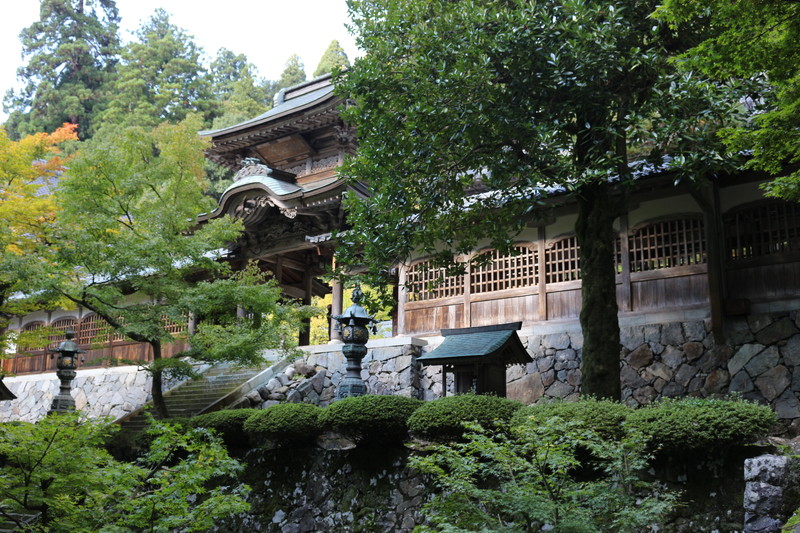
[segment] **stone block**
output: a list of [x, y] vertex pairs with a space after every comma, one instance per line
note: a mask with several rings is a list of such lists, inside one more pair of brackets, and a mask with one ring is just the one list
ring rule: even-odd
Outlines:
[[647, 373], [655, 378], [660, 378], [666, 381], [670, 381], [674, 375], [674, 371], [668, 366], [661, 362], [655, 362], [644, 370], [645, 374], [644, 378], [649, 381], [647, 378]]
[[757, 333], [768, 326], [773, 322], [773, 318], [771, 316], [763, 314], [758, 315], [756, 314], [752, 314], [747, 316], [746, 320], [749, 328], [752, 333]]
[[649, 344], [642, 344], [628, 354], [625, 359], [633, 369], [639, 370], [651, 364], [653, 360], [653, 354]]
[[749, 363], [752, 358], [763, 351], [765, 347], [760, 344], [745, 344], [738, 349], [728, 363], [728, 369], [731, 375], [737, 374], [745, 365]]
[[543, 384], [546, 387], [550, 387], [548, 386], [552, 385], [555, 380], [555, 373], [552, 369], [540, 374], [541, 375]]
[[732, 348], [726, 345], [719, 345], [707, 350], [701, 358], [697, 360], [696, 365], [702, 370], [706, 372], [710, 372], [717, 369], [726, 367], [729, 360], [733, 354]]
[[753, 391], [755, 386], [752, 380], [746, 371], [740, 371], [732, 378], [728, 389], [732, 392], [738, 392], [742, 393], [749, 392]]
[[650, 386], [644, 386], [633, 391], [633, 398], [642, 405], [645, 405], [653, 402], [658, 395], [654, 387]]
[[569, 334], [571, 346], [574, 350], [581, 350], [583, 346], [584, 338], [582, 332], [578, 331], [579, 332], [570, 332]]
[[724, 369], [718, 369], [710, 372], [704, 383], [703, 389], [708, 395], [721, 393], [728, 385], [730, 380], [728, 371]]
[[782, 364], [764, 372], [755, 379], [755, 385], [766, 399], [771, 401], [778, 397], [788, 388], [791, 381], [788, 369]]
[[661, 325], [654, 324], [645, 326], [644, 325], [643, 332], [643, 339], [645, 343], [653, 344], [660, 343], [661, 333]]
[[705, 326], [703, 321], [693, 321], [691, 322], [684, 322], [682, 325], [684, 333], [684, 339], [687, 341], [701, 341], [705, 338], [706, 334]]
[[582, 371], [578, 368], [568, 370], [567, 375], [567, 383], [576, 388], [580, 386], [582, 382]]
[[669, 367], [675, 369], [679, 367], [683, 361], [684, 357], [684, 352], [675, 347], [670, 345], [666, 347], [661, 355], [661, 361]]
[[786, 390], [781, 395], [774, 403], [774, 409], [779, 419], [791, 419], [800, 418], [800, 402], [795, 393], [790, 390]]
[[536, 402], [544, 393], [544, 386], [541, 377], [539, 373], [535, 373], [527, 375], [512, 383], [508, 384], [507, 389], [507, 397], [511, 399], [519, 401], [527, 405]]
[[674, 381], [680, 385], [685, 388], [688, 384], [692, 378], [696, 376], [698, 371], [697, 367], [688, 364], [684, 364], [679, 368], [674, 377]]
[[770, 346], [754, 357], [745, 365], [745, 368], [752, 377], [756, 377], [770, 369], [776, 366], [779, 360], [779, 351], [777, 346]]
[[685, 395], [686, 391], [685, 387], [673, 381], [667, 384], [661, 391], [661, 395], [664, 397], [680, 397]]
[[681, 323], [676, 322], [663, 325], [662, 330], [660, 343], [666, 346], [668, 345], [679, 346], [685, 343], [686, 340], [682, 330]]
[[755, 338], [751, 330], [747, 321], [744, 317], [730, 317], [726, 322], [726, 336], [728, 341], [733, 345], [739, 345], [753, 342]]
[[573, 392], [574, 392], [574, 388], [568, 384], [564, 382], [560, 381], [555, 381], [551, 386], [546, 389], [545, 395], [552, 397], [564, 398]]
[[656, 379], [653, 384], [653, 388], [657, 391], [656, 392], [660, 394], [667, 383], [667, 381], [666, 381], [661, 378], [656, 378]]
[[788, 317], [784, 317], [761, 330], [756, 334], [756, 340], [760, 343], [766, 345], [771, 345], [779, 341], [784, 340], [798, 333], [798, 329], [792, 321]]
[[513, 365], [506, 369], [506, 382], [512, 382], [520, 379], [526, 375], [526, 367], [522, 365]]
[[631, 351], [633, 351], [644, 343], [644, 330], [643, 326], [626, 326], [621, 328], [620, 329], [620, 341], [621, 345]]
[[408, 355], [402, 355], [395, 358], [394, 357], [395, 369], [396, 372], [402, 372], [410, 367], [413, 360], [412, 355]]
[[780, 347], [780, 352], [784, 359], [785, 364], [796, 367], [800, 366], [800, 334], [796, 334], [790, 338], [784, 346]]
[[554, 364], [555, 358], [554, 356], [542, 356], [544, 357], [539, 357], [536, 361], [537, 368], [539, 372], [545, 372], [548, 370], [552, 369]]
[[324, 369], [319, 369], [321, 370], [311, 377], [309, 381], [312, 388], [317, 394], [321, 394], [323, 389], [325, 385], [327, 374]]
[[694, 341], [692, 342], [688, 342], [683, 344], [682, 348], [685, 355], [688, 361], [693, 361], [701, 357], [705, 350], [703, 343]]
[[623, 387], [627, 387], [634, 389], [641, 387], [647, 383], [642, 378], [637, 371], [627, 364], [623, 364], [622, 368], [620, 372], [621, 383]]
[[551, 334], [543, 336], [542, 343], [545, 348], [550, 348], [558, 350], [565, 349], [570, 346], [570, 336], [566, 333], [559, 333], [557, 334]]

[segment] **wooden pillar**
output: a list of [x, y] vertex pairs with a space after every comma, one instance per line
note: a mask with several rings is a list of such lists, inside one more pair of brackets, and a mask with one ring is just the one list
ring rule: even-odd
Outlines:
[[619, 232], [620, 244], [621, 278], [621, 289], [618, 304], [621, 311], [632, 311], [632, 292], [630, 272], [630, 264], [629, 243], [628, 234], [629, 230], [628, 223], [628, 213], [622, 213], [619, 218], [620, 222]]
[[[311, 305], [312, 299], [312, 289], [313, 277], [311, 271], [311, 264], [307, 259], [306, 263], [306, 267], [303, 274], [303, 287], [304, 295], [302, 300], [304, 305]], [[310, 317], [302, 320], [303, 328], [299, 334], [299, 346], [306, 346], [310, 344]]]
[[537, 242], [538, 252], [538, 285], [539, 299], [538, 312], [540, 321], [545, 321], [548, 319], [547, 302], [546, 267], [546, 228], [543, 224], [538, 227], [538, 238]]
[[402, 335], [406, 334], [405, 313], [405, 305], [408, 300], [407, 273], [407, 266], [403, 264], [399, 266], [398, 283], [398, 297], [397, 326], [397, 334]]
[[[343, 286], [340, 280], [334, 279], [331, 284], [332, 292], [331, 317], [341, 315], [343, 310]], [[336, 328], [337, 324], [335, 320], [331, 319], [330, 322], [329, 339], [333, 341], [337, 340], [341, 341], [341, 332]]]
[[471, 288], [472, 274], [471, 261], [475, 255], [471, 254], [466, 257], [466, 270], [463, 281], [464, 286], [463, 291], [463, 327], [472, 327], [471, 312]]
[[711, 326], [715, 341], [718, 345], [725, 342], [724, 324], [725, 278], [724, 264], [725, 258], [722, 223], [719, 200], [719, 192], [716, 182], [711, 182], [691, 191], [692, 195], [698, 203], [703, 211], [706, 242], [707, 266], [707, 273], [709, 289], [709, 298], [711, 317]]

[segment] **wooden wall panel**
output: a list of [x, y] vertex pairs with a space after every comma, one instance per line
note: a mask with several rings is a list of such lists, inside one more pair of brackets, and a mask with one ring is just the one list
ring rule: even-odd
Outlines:
[[457, 304], [453, 305], [428, 307], [412, 309], [406, 309], [406, 329], [405, 334], [409, 335], [426, 334], [438, 334], [441, 329], [456, 328], [463, 327], [463, 305]]
[[536, 321], [538, 317], [538, 309], [539, 303], [538, 294], [530, 294], [530, 295], [475, 302], [471, 304], [472, 327], [521, 321], [526, 322]]
[[581, 305], [581, 293], [580, 288], [568, 290], [547, 293], [547, 301], [548, 319], [555, 319], [576, 318], [579, 316]]
[[800, 296], [800, 261], [780, 264], [764, 265], [756, 265], [744, 267], [738, 266], [727, 270], [727, 294], [729, 299], [748, 299], [754, 301], [763, 301], [784, 298], [792, 298]]
[[704, 304], [708, 302], [708, 284], [706, 275], [699, 274], [687, 276], [632, 281], [633, 311], [641, 311]]

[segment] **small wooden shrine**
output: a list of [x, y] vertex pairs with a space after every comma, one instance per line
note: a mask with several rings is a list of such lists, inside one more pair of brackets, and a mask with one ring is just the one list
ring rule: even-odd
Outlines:
[[493, 394], [499, 396], [506, 396], [506, 366], [530, 363], [532, 359], [515, 332], [521, 328], [521, 322], [488, 326], [452, 329], [442, 329], [443, 342], [434, 350], [417, 358], [421, 366], [442, 365], [444, 377], [451, 372], [454, 376], [454, 390], [455, 394], [473, 392], [479, 394]]

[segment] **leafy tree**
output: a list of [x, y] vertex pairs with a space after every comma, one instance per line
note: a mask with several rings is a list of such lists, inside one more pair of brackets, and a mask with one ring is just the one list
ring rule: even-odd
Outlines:
[[350, 62], [344, 50], [341, 46], [338, 40], [333, 40], [324, 53], [316, 69], [313, 74], [316, 77], [350, 67]]
[[[165, 123], [151, 131], [139, 127], [111, 128], [89, 140], [72, 162], [58, 188], [59, 214], [50, 236], [57, 254], [54, 260], [67, 274], [44, 278], [42, 288], [96, 313], [116, 331], [133, 340], [151, 345], [154, 361], [146, 368], [153, 374], [152, 393], [157, 413], [162, 418], [168, 415], [162, 394], [163, 372], [186, 372], [187, 365], [176, 359], [162, 359], [162, 345], [175, 340], [168, 323], [185, 323], [189, 312], [199, 312], [197, 301], [204, 296], [213, 310], [212, 297], [223, 298], [232, 305], [227, 311], [233, 313], [237, 304], [253, 308], [257, 314], [236, 324], [252, 326], [253, 332], [248, 338], [239, 329], [226, 339], [220, 334], [214, 351], [192, 353], [200, 358], [233, 360], [253, 364], [267, 343], [275, 339], [264, 331], [282, 320], [293, 321], [295, 316], [278, 305], [278, 289], [251, 276], [237, 278], [238, 284], [227, 280], [229, 264], [216, 259], [227, 243], [237, 238], [241, 225], [228, 217], [195, 228], [195, 215], [211, 208], [214, 201], [204, 195], [203, 150], [207, 141], [198, 136], [199, 120], [192, 118], [175, 125]], [[241, 342], [244, 337], [246, 346], [225, 344], [226, 340]], [[196, 281], [205, 278], [211, 281], [197, 285]]]
[[242, 71], [246, 69], [251, 70], [252, 66], [244, 54], [237, 54], [225, 48], [220, 48], [215, 58], [211, 63], [209, 69], [209, 75], [211, 82], [213, 93], [218, 100], [223, 101], [228, 98], [233, 92], [234, 86]]
[[304, 66], [302, 61], [297, 54], [292, 54], [286, 62], [284, 70], [276, 84], [276, 92], [282, 89], [293, 86], [306, 81], [306, 75]]
[[[118, 427], [109, 421], [82, 420], [79, 412], [47, 417], [35, 424], [9, 423], [0, 425], [0, 454], [3, 458], [3, 474], [0, 478], [0, 516], [15, 524], [19, 531], [58, 532], [85, 531], [195, 531], [211, 529], [215, 520], [248, 509], [243, 497], [249, 489], [245, 486], [221, 487], [208, 483], [232, 476], [243, 468], [238, 462], [230, 458], [220, 440], [201, 429], [183, 433], [171, 426], [156, 424], [149, 430], [153, 438], [150, 448], [137, 464], [117, 462], [102, 446]], [[27, 525], [24, 520], [38, 513], [38, 519]]]
[[751, 150], [752, 158], [748, 163], [749, 167], [766, 171], [777, 178], [766, 186], [767, 194], [800, 202], [800, 134], [796, 127], [800, 118], [800, 7], [796, 2], [781, 0], [767, 2], [756, 0], [723, 1], [667, 0], [658, 12], [659, 16], [676, 25], [691, 25], [708, 38], [682, 55], [681, 62], [686, 69], [698, 69], [718, 79], [736, 78], [751, 90], [749, 102], [759, 110], [747, 124], [724, 131], [726, 141], [733, 150]]
[[10, 135], [15, 138], [43, 131], [53, 131], [65, 122], [78, 125], [81, 138], [87, 138], [93, 131], [94, 119], [103, 102], [103, 92], [105, 85], [115, 70], [119, 51], [118, 25], [119, 17], [114, 0], [40, 0], [40, 20], [23, 30], [20, 35], [26, 64], [18, 69], [18, 77], [25, 82], [25, 86], [18, 94], [10, 91], [5, 96], [4, 109], [11, 114], [6, 126]]
[[337, 77], [339, 93], [356, 101], [343, 115], [359, 129], [359, 151], [341, 168], [341, 174], [369, 183], [375, 194], [364, 201], [352, 196], [347, 206], [354, 231], [342, 233], [344, 260], [370, 266], [380, 278], [381, 270], [414, 254], [432, 254], [442, 263], [452, 264], [453, 255], [473, 251], [481, 238], [489, 238], [494, 247], [507, 252], [515, 235], [536, 215], [542, 199], [554, 192], [571, 192], [579, 212], [575, 229], [581, 253], [582, 295], [581, 324], [585, 339], [582, 356], [583, 393], [619, 400], [619, 333], [615, 287], [613, 222], [624, 207], [624, 194], [639, 164], [630, 157], [634, 153], [651, 164], [661, 165], [668, 151], [677, 177], [701, 178], [732, 163], [716, 142], [716, 130], [734, 115], [740, 98], [730, 95], [729, 89], [677, 71], [670, 59], [683, 37], [649, 18], [657, 2], [636, 0], [567, 0], [551, 2], [460, 0], [406, 1], [353, 0], [349, 2], [359, 45], [366, 53], [348, 72]]
[[210, 83], [201, 62], [202, 50], [185, 31], [172, 24], [166, 11], [158, 8], [150, 19], [141, 26], [137, 33], [138, 41], [132, 42], [123, 50], [122, 61], [111, 87], [111, 98], [106, 109], [98, 118], [103, 124], [134, 125], [145, 127], [154, 127], [164, 121], [179, 122], [195, 111], [207, 118], [211, 113], [213, 105]]
[[52, 134], [41, 133], [24, 137], [19, 141], [10, 140], [4, 128], [0, 128], [0, 353], [5, 353], [3, 332], [9, 319], [15, 314], [23, 314], [35, 306], [40, 306], [42, 302], [10, 297], [28, 286], [29, 280], [38, 277], [46, 259], [32, 253], [45, 237], [46, 224], [51, 220], [55, 210], [54, 200], [50, 190], [56, 175], [63, 170], [63, 159], [59, 155], [58, 145], [70, 140], [76, 140], [75, 125], [69, 125], [58, 129]]
[[[411, 462], [417, 469], [433, 476], [441, 492], [425, 507], [429, 524], [418, 528], [420, 532], [444, 531], [519, 532], [551, 531], [558, 533], [637, 532], [664, 517], [677, 501], [674, 494], [660, 491], [652, 484], [641, 481], [638, 475], [647, 465], [643, 438], [630, 434], [619, 442], [606, 440], [580, 424], [555, 418], [544, 421], [538, 420], [514, 428], [512, 436], [502, 431], [494, 433], [469, 423], [466, 442], [435, 446], [432, 454], [414, 457]], [[588, 450], [594, 459], [592, 466], [581, 463], [579, 450]], [[596, 476], [575, 475], [582, 468], [589, 470], [593, 466], [596, 470]]]
[[221, 116], [214, 119], [212, 128], [217, 129], [233, 125], [253, 118], [268, 110], [271, 106], [271, 102], [267, 105], [266, 92], [264, 86], [256, 81], [252, 72], [252, 67], [248, 65], [242, 68], [237, 80], [233, 82], [230, 92], [225, 99], [221, 101]]

